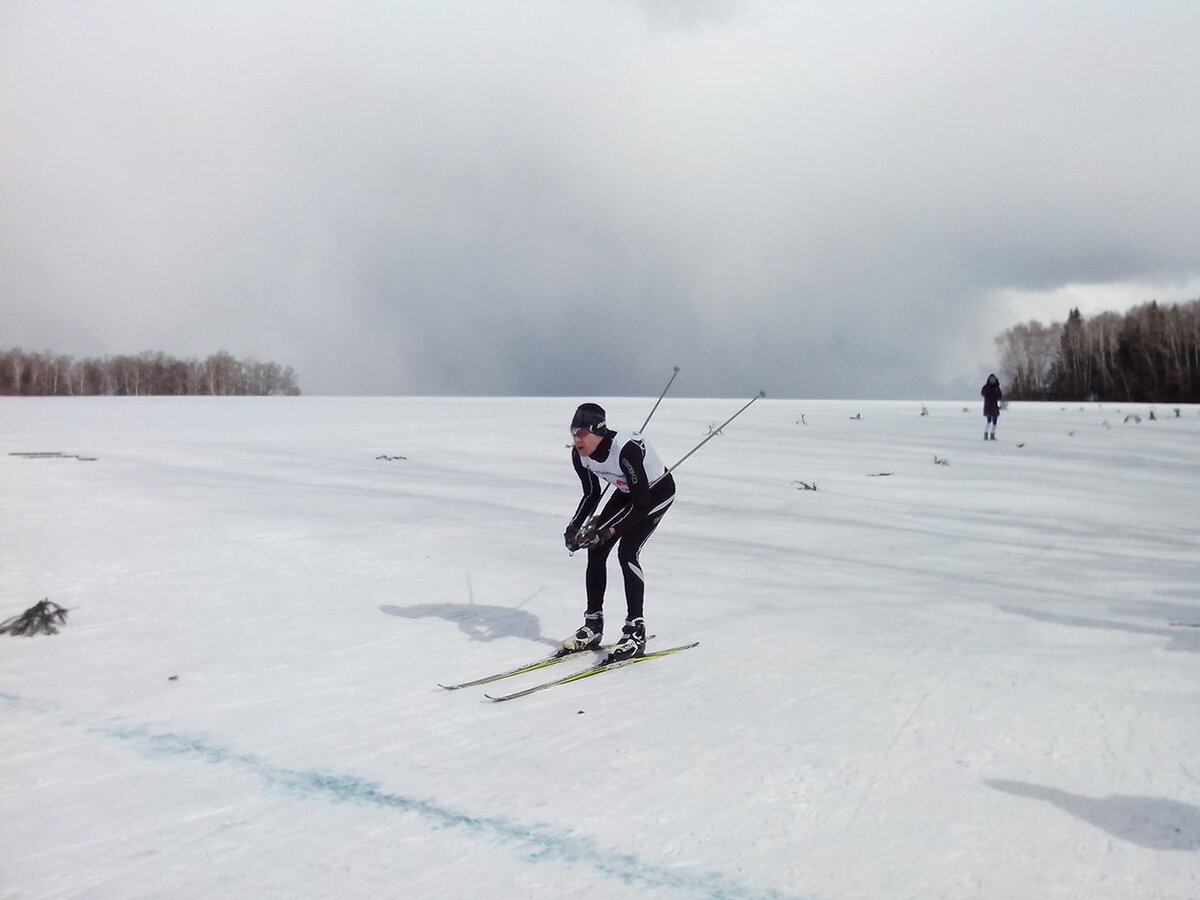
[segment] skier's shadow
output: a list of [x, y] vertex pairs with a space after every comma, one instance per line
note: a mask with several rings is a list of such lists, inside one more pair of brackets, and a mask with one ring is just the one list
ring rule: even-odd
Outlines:
[[1113, 630], [1136, 634], [1167, 638], [1168, 642], [1164, 649], [1170, 652], [1181, 652], [1200, 653], [1200, 632], [1190, 631], [1182, 625], [1171, 627], [1152, 627], [1123, 622], [1064, 615], [1026, 608], [1006, 605], [997, 605], [1000, 610], [1038, 620], [1066, 626], [1102, 630]]
[[1162, 798], [1116, 795], [1098, 798], [1075, 794], [1045, 786], [1008, 780], [988, 780], [984, 783], [997, 790], [1017, 796], [1046, 802], [1103, 830], [1117, 838], [1149, 849], [1173, 851], [1200, 851], [1200, 808], [1180, 802]]
[[473, 641], [488, 642], [507, 637], [518, 637], [557, 648], [561, 643], [542, 634], [539, 617], [520, 608], [476, 604], [472, 602], [464, 604], [445, 603], [441, 604], [421, 604], [409, 606], [383, 605], [379, 609], [386, 614], [409, 619], [438, 618], [453, 623]]

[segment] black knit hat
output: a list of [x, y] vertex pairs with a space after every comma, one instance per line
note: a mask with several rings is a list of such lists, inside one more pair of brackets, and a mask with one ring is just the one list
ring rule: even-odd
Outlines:
[[601, 435], [607, 431], [605, 410], [596, 403], [584, 403], [578, 407], [572, 419], [570, 427], [572, 431], [581, 428], [586, 428], [593, 433]]

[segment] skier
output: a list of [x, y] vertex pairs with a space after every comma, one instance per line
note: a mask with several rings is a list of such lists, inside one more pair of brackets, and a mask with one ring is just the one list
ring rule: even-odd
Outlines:
[[[601, 644], [603, 632], [603, 605], [607, 579], [607, 559], [615, 545], [624, 581], [627, 614], [620, 638], [603, 662], [607, 663], [644, 655], [646, 634], [643, 610], [645, 584], [638, 554], [674, 500], [675, 481], [651, 446], [637, 432], [609, 430], [604, 409], [596, 403], [584, 403], [576, 409], [570, 428], [573, 441], [572, 462], [583, 489], [583, 496], [563, 536], [568, 550], [587, 549], [586, 588], [587, 601], [583, 625], [562, 644], [566, 651], [597, 649]], [[594, 522], [585, 527], [586, 520], [596, 510], [602, 495], [601, 478], [617, 489]]]
[[[1000, 410], [1000, 404], [1002, 397], [1002, 393], [999, 381], [995, 374], [990, 374], [981, 390], [981, 394], [984, 399], [983, 412], [985, 419], [985, 425], [984, 440], [996, 440], [995, 432]], [[990, 424], [990, 435], [988, 430]]]

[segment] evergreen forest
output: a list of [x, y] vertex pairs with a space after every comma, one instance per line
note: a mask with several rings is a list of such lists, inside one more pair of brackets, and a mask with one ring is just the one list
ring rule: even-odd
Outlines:
[[1013, 327], [996, 338], [1007, 399], [1020, 400], [1158, 402], [1200, 402], [1200, 299], [1184, 303], [1165, 305], [1153, 301], [1136, 306], [1123, 314], [1107, 312], [1085, 318], [1077, 308], [1070, 311], [1066, 322], [1046, 325], [1033, 321]]

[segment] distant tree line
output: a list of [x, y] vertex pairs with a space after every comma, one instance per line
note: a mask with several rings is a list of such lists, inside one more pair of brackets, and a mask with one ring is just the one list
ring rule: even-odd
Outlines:
[[202, 360], [179, 360], [160, 352], [147, 351], [137, 356], [114, 356], [76, 360], [70, 357], [48, 353], [25, 353], [19, 347], [0, 354], [0, 395], [42, 396], [239, 395], [300, 395], [292, 367], [250, 359], [238, 360], [222, 350]]
[[1162, 305], [1155, 301], [1136, 306], [1123, 315], [1107, 311], [1085, 320], [1078, 308], [1071, 310], [1066, 322], [1043, 325], [1035, 320], [1015, 327], [996, 337], [1001, 368], [1007, 379], [1005, 394], [1008, 399], [1150, 402], [1200, 402], [1200, 299], [1180, 304]]

